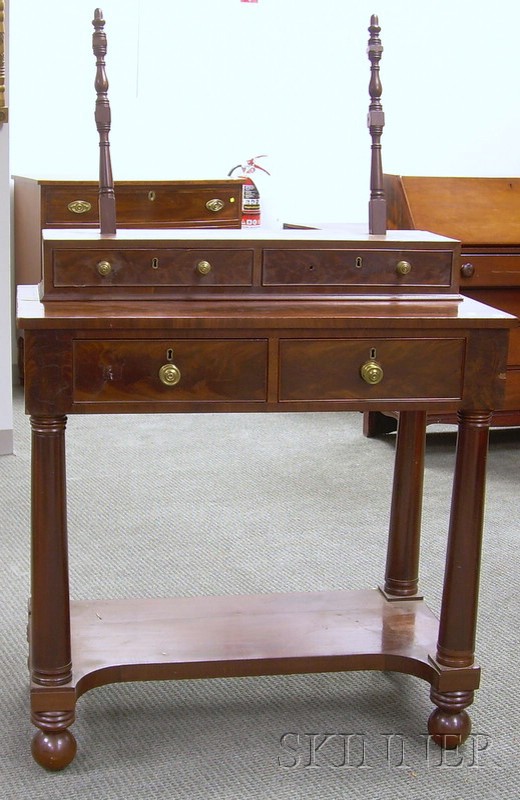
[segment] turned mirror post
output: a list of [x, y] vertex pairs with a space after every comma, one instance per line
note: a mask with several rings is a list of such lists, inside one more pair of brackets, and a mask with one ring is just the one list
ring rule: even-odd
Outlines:
[[370, 34], [367, 51], [368, 57], [371, 63], [371, 74], [369, 86], [370, 102], [367, 121], [370, 134], [372, 139], [371, 150], [370, 194], [369, 207], [369, 234], [386, 235], [386, 203], [383, 186], [383, 175], [381, 138], [385, 121], [381, 100], [382, 90], [379, 64], [383, 52], [383, 48], [379, 34], [381, 30], [377, 15], [372, 15], [370, 25], [368, 29]]
[[111, 118], [110, 107], [107, 93], [109, 85], [105, 69], [105, 56], [107, 52], [107, 40], [104, 30], [105, 22], [102, 11], [98, 8], [94, 13], [93, 25], [95, 30], [92, 39], [93, 52], [96, 57], [96, 68], [95, 87], [97, 95], [95, 110], [95, 119], [99, 137], [100, 156], [99, 161], [99, 206], [100, 230], [102, 234], [116, 234], [116, 209], [114, 188], [111, 164], [109, 136], [111, 125]]

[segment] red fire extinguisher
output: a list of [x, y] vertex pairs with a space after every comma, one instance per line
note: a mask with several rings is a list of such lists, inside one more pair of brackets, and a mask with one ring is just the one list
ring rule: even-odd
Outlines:
[[244, 165], [239, 164], [232, 168], [228, 174], [230, 178], [239, 168], [241, 171], [240, 175], [244, 178], [242, 193], [242, 226], [246, 227], [259, 226], [261, 221], [260, 194], [256, 185], [250, 176], [257, 170], [270, 174], [266, 169], [256, 163], [257, 159], [266, 157], [265, 154], [248, 159]]

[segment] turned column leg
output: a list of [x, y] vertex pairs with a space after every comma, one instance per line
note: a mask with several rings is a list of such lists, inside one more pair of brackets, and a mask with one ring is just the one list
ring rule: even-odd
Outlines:
[[[459, 428], [444, 582], [436, 660], [441, 666], [461, 668], [472, 666], [474, 660], [481, 550], [484, 511], [486, 466], [491, 413], [459, 412]], [[432, 700], [438, 707], [430, 716], [428, 728], [434, 739], [443, 746], [453, 748], [465, 740], [470, 733], [471, 723], [465, 708], [473, 701], [473, 691], [440, 693], [432, 689]]]
[[33, 739], [32, 752], [36, 761], [48, 769], [63, 769], [74, 757], [77, 746], [74, 737], [67, 729], [74, 719], [74, 710], [60, 710], [53, 701], [53, 708], [42, 710], [37, 687], [52, 689], [68, 684], [72, 678], [67, 540], [65, 453], [65, 416], [48, 417], [32, 416], [31, 420], [32, 434], [32, 555], [30, 634], [30, 665], [33, 688], [33, 704], [32, 721], [40, 729]]
[[420, 546], [425, 444], [426, 436], [426, 411], [407, 411], [400, 413], [397, 440], [392, 498], [385, 579], [384, 593], [392, 597], [403, 598], [416, 596], [418, 589], [418, 577]]

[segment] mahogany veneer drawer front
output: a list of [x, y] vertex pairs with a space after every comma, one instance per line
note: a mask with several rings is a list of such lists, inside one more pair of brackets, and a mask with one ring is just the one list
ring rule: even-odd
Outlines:
[[[234, 181], [224, 181], [215, 183], [198, 182], [147, 182], [115, 183], [118, 220], [118, 226], [164, 227], [181, 227], [187, 223], [207, 227], [238, 227], [241, 220], [241, 183]], [[59, 226], [98, 225], [98, 185], [80, 184], [51, 185], [42, 185], [42, 227]]]
[[[280, 401], [315, 400], [377, 399], [384, 400], [409, 398], [456, 399], [461, 398], [465, 345], [465, 339], [362, 339], [356, 340], [334, 339], [287, 339], [280, 342]], [[371, 377], [378, 379], [371, 383], [362, 377], [363, 367], [367, 365], [370, 380], [370, 365], [376, 365]]]
[[245, 287], [249, 298], [343, 297], [346, 293], [396, 296], [404, 292], [411, 295], [457, 295], [455, 258], [458, 253], [458, 244], [435, 236], [427, 248], [416, 246], [414, 237], [409, 241], [377, 240], [364, 247], [351, 241], [344, 230], [316, 230], [267, 231], [219, 231], [209, 236], [204, 232], [185, 230], [175, 233], [155, 230], [119, 231], [113, 236], [97, 237], [93, 231], [44, 230], [43, 235], [43, 280], [40, 286], [40, 296], [43, 301], [68, 300], [148, 299], [153, 296], [168, 299], [214, 299], [218, 295], [232, 298], [243, 297]]
[[173, 403], [191, 401], [213, 402], [224, 401], [254, 401], [265, 402], [267, 390], [267, 341], [246, 339], [182, 340], [83, 340], [73, 342], [73, 397], [75, 403], [119, 403], [129, 400], [134, 403], [154, 401]]
[[413, 286], [450, 287], [452, 280], [452, 265], [453, 255], [451, 251], [401, 251], [397, 250], [317, 249], [312, 250], [298, 249], [265, 249], [263, 255], [263, 284], [267, 286], [298, 285], [316, 286], [320, 285], [358, 287], [403, 287], [408, 289]]
[[[228, 179], [212, 181], [131, 181], [115, 182], [118, 227], [184, 227], [188, 222], [191, 226], [216, 227], [241, 227], [241, 203], [242, 181]], [[98, 202], [99, 183], [86, 181], [38, 181], [16, 178], [15, 185], [25, 181], [30, 183], [40, 203], [41, 227], [99, 227]]]
[[52, 286], [57, 287], [76, 287], [159, 286], [248, 286], [252, 284], [253, 250], [200, 249], [155, 249], [151, 248], [116, 250], [78, 250], [72, 249], [56, 249], [52, 253]]

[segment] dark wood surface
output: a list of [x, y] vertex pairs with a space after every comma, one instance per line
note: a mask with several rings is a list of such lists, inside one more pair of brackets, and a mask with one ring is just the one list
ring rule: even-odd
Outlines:
[[370, 37], [368, 43], [367, 52], [370, 63], [370, 78], [369, 87], [370, 101], [367, 120], [371, 141], [370, 195], [368, 212], [369, 232], [376, 235], [385, 234], [387, 229], [386, 210], [386, 202], [384, 193], [381, 138], [385, 121], [381, 99], [382, 91], [382, 85], [380, 75], [380, 62], [383, 51], [380, 35], [380, 29], [378, 15], [372, 15], [369, 28]]
[[90, 230], [46, 230], [43, 234], [43, 278], [40, 295], [45, 301], [78, 299], [131, 300], [154, 298], [184, 299], [253, 298], [342, 298], [346, 294], [399, 296], [403, 294], [459, 296], [455, 262], [459, 246], [452, 240], [427, 234], [404, 236], [395, 231], [385, 236], [368, 236], [359, 231], [361, 226], [344, 226], [338, 229], [217, 231], [205, 234], [199, 230], [168, 231], [148, 230], [119, 231], [116, 236], [102, 237]]
[[[506, 314], [449, 294], [443, 297], [425, 287], [425, 295], [361, 296], [270, 298], [230, 299], [64, 300], [42, 303], [36, 286], [19, 288], [18, 323], [25, 336], [26, 408], [31, 417], [33, 444], [32, 488], [31, 717], [38, 730], [32, 745], [34, 758], [48, 769], [61, 769], [73, 759], [77, 746], [71, 730], [77, 699], [86, 690], [113, 681], [248, 675], [358, 669], [393, 669], [421, 677], [430, 684], [434, 710], [428, 723], [431, 734], [442, 746], [454, 747], [470, 733], [467, 708], [480, 681], [474, 646], [487, 437], [491, 413], [503, 396], [508, 330], [514, 321]], [[397, 449], [385, 579], [380, 591], [281, 595], [266, 597], [71, 602], [68, 588], [65, 435], [68, 413], [134, 413], [356, 410], [385, 410], [392, 406], [402, 413]], [[440, 623], [428, 610], [418, 590], [418, 568], [424, 444], [426, 414], [457, 407], [460, 431]], [[382, 369], [382, 380], [372, 385], [361, 377], [366, 361]], [[123, 642], [129, 624], [139, 631], [134, 649]], [[166, 365], [179, 379], [172, 385], [163, 384], [160, 375]], [[304, 243], [306, 253], [322, 246], [311, 231]], [[158, 658], [156, 642], [166, 636], [170, 644]], [[347, 244], [370, 256], [359, 238]], [[274, 249], [283, 251], [284, 233]]]
[[[242, 181], [237, 179], [216, 180], [140, 180], [114, 181], [117, 198], [117, 229], [138, 228], [172, 229], [189, 227], [204, 228], [240, 228]], [[42, 229], [51, 228], [86, 228], [99, 229], [98, 192], [99, 185], [96, 181], [35, 179], [21, 176], [14, 176], [14, 240], [15, 280], [17, 285], [38, 283], [42, 276], [41, 241]]]
[[[383, 178], [388, 207], [388, 225], [390, 229], [424, 229], [461, 240], [461, 252], [457, 267], [460, 277], [460, 290], [464, 295], [520, 317], [520, 178], [479, 178], [400, 176], [387, 174]], [[520, 326], [511, 333], [507, 370], [506, 392], [502, 408], [493, 415], [493, 426], [516, 426], [520, 424]], [[396, 423], [377, 415], [365, 415], [364, 426], [366, 435], [378, 435], [395, 429]], [[429, 415], [428, 422], [454, 423], [456, 418], [453, 414]]]
[[108, 89], [109, 85], [105, 67], [105, 58], [107, 51], [107, 41], [104, 29], [105, 23], [101, 9], [95, 9], [93, 24], [94, 30], [92, 41], [93, 52], [96, 57], [96, 67], [95, 86], [96, 92], [95, 119], [99, 137], [99, 206], [100, 232], [108, 235], [116, 233], [116, 202], [110, 155], [110, 146], [109, 137], [111, 126], [111, 114], [108, 96]]
[[[471, 725], [467, 711], [481, 675], [474, 656], [488, 435], [492, 412], [503, 402], [508, 334], [514, 318], [458, 295], [457, 242], [423, 233], [385, 233], [380, 138], [384, 121], [380, 100], [379, 61], [382, 53], [377, 16], [371, 17], [369, 51], [371, 66], [369, 127], [372, 138], [372, 172], [369, 232], [309, 230], [243, 236], [201, 232], [113, 234], [112, 212], [103, 201], [111, 187], [102, 13], [97, 9], [94, 22], [100, 144], [101, 234], [79, 230], [44, 236], [44, 274], [40, 287], [19, 287], [18, 324], [25, 338], [26, 408], [32, 427], [32, 537], [30, 625], [31, 719], [38, 730], [31, 745], [35, 761], [51, 770], [63, 769], [76, 755], [76, 740], [70, 729], [81, 692], [109, 682], [367, 669], [397, 670], [427, 680], [435, 708], [428, 721], [429, 734], [443, 747], [454, 748], [468, 737]], [[177, 598], [161, 600], [96, 600], [71, 604], [68, 578], [65, 434], [68, 413], [142, 413], [263, 411], [391, 411], [400, 413], [384, 584], [380, 590], [214, 598]], [[457, 410], [459, 432], [439, 623], [419, 595], [418, 574], [426, 415]], [[156, 277], [166, 260], [164, 278]]]

